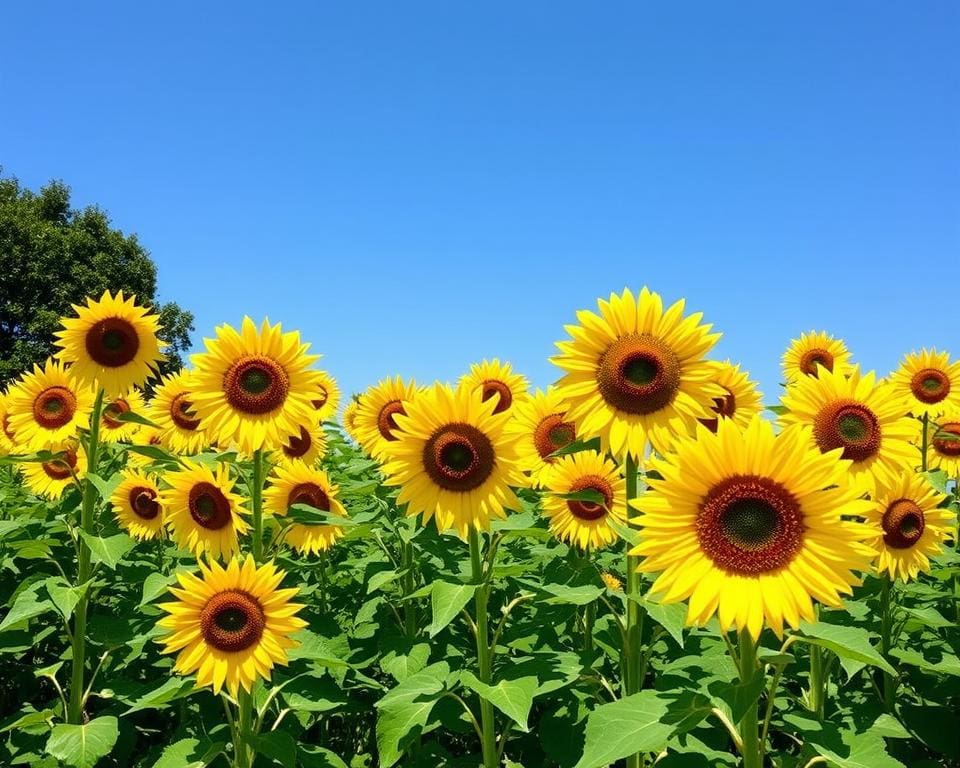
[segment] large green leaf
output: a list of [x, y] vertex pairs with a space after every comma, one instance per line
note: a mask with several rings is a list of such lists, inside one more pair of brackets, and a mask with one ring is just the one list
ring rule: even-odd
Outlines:
[[55, 608], [50, 600], [39, 597], [36, 591], [36, 584], [31, 587], [20, 592], [11, 608], [0, 624], [0, 633], [24, 621], [38, 616]]
[[89, 586], [89, 583], [76, 587], [70, 585], [61, 577], [53, 577], [44, 581], [44, 585], [51, 601], [64, 618], [65, 620], [69, 620], [76, 606], [82, 598]]
[[188, 679], [174, 676], [169, 678], [158, 687], [138, 697], [124, 714], [128, 715], [141, 710], [162, 708], [172, 701], [182, 698], [191, 694], [195, 688], [194, 684]]
[[91, 562], [102, 564], [113, 570], [124, 556], [135, 546], [135, 541], [125, 533], [118, 534], [105, 538], [93, 535], [81, 530], [80, 534], [91, 551]]
[[796, 636], [798, 641], [814, 644], [827, 649], [841, 657], [877, 667], [890, 674], [895, 674], [894, 669], [871, 644], [869, 633], [865, 630], [858, 627], [843, 626], [819, 622], [814, 624], [803, 622]]
[[522, 731], [527, 732], [529, 715], [539, 683], [536, 677], [528, 676], [507, 680], [500, 680], [494, 685], [485, 684], [469, 671], [465, 671], [460, 674], [462, 683], [483, 698], [487, 700], [516, 723]]
[[658, 752], [664, 748], [673, 730], [673, 726], [664, 722], [668, 709], [667, 701], [657, 692], [648, 690], [628, 696], [617, 701], [599, 706], [588, 715], [584, 751], [575, 768], [600, 768], [611, 764], [632, 754], [643, 752]]
[[381, 768], [388, 768], [400, 759], [405, 742], [412, 732], [418, 732], [427, 726], [430, 715], [449, 674], [449, 665], [445, 662], [438, 662], [411, 676], [390, 691], [375, 704], [379, 712], [376, 729], [376, 736]]
[[437, 581], [432, 584], [431, 597], [432, 620], [427, 629], [431, 637], [435, 636], [456, 617], [473, 597], [478, 585], [452, 583], [441, 581]]
[[211, 763], [219, 754], [224, 753], [226, 746], [224, 742], [214, 742], [207, 738], [184, 738], [166, 747], [163, 752], [160, 759], [154, 764], [153, 768], [204, 768]]
[[118, 737], [118, 722], [116, 717], [104, 716], [93, 719], [85, 724], [57, 724], [52, 730], [46, 746], [46, 752], [72, 768], [92, 768], [103, 757], [109, 754]]

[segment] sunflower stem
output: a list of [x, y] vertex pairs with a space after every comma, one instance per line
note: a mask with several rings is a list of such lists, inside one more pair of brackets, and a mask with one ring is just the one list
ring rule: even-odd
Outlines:
[[[881, 619], [881, 653], [886, 660], [890, 662], [889, 651], [891, 646], [892, 620], [892, 583], [889, 575], [885, 574], [881, 577], [881, 595], [880, 599]], [[889, 711], [893, 711], [896, 691], [896, 679], [888, 673], [883, 672], [883, 696], [885, 708]]]
[[[739, 730], [742, 741], [743, 768], [762, 768], [762, 760], [758, 732], [758, 713], [757, 704], [755, 700], [740, 720]], [[747, 629], [741, 629], [739, 636], [739, 674], [741, 683], [747, 684], [757, 673], [757, 665], [756, 644]]]
[[252, 694], [246, 690], [240, 689], [238, 699], [238, 714], [236, 722], [236, 734], [234, 747], [235, 753], [235, 768], [250, 768], [253, 761], [253, 756], [249, 747], [251, 740], [252, 704]]
[[[815, 645], [811, 645], [810, 654], [808, 708], [819, 720], [823, 720], [825, 696], [823, 669], [823, 649]], [[814, 610], [815, 621], [819, 621], [819, 607], [815, 605]]]
[[[72, 724], [82, 724], [85, 699], [84, 694], [84, 680], [86, 647], [85, 638], [89, 597], [89, 590], [84, 590], [74, 610], [74, 623], [72, 641], [72, 668], [68, 722]], [[88, 475], [97, 473], [99, 456], [99, 432], [104, 396], [104, 390], [100, 388], [97, 393], [90, 419], [89, 441], [87, 447]], [[97, 498], [97, 489], [88, 478], [84, 480], [82, 501], [80, 511], [80, 530], [89, 534], [93, 533], [94, 510]], [[88, 582], [91, 577], [91, 552], [86, 540], [81, 535], [78, 542], [79, 548], [77, 586], [80, 587]]]
[[[477, 649], [479, 678], [482, 683], [489, 685], [492, 681], [491, 659], [487, 619], [488, 609], [489, 585], [485, 582], [479, 532], [472, 526], [469, 532], [469, 541], [473, 582], [476, 586], [475, 598], [476, 626], [476, 645]], [[493, 705], [485, 698], [480, 696], [483, 768], [497, 768], [499, 762], [496, 738]]]
[[262, 562], [263, 550], [262, 494], [264, 481], [263, 472], [263, 453], [261, 448], [254, 452], [253, 459], [253, 469], [250, 489], [253, 508], [253, 555], [255, 560], [258, 565]]
[[[623, 649], [622, 665], [624, 678], [623, 692], [628, 696], [640, 691], [643, 682], [640, 678], [640, 654], [642, 627], [644, 612], [641, 605], [633, 598], [639, 595], [640, 578], [637, 568], [639, 559], [629, 554], [629, 544], [626, 559], [626, 591], [627, 595], [625, 637]], [[625, 462], [626, 497], [628, 510], [631, 501], [637, 497], [638, 485], [638, 467], [636, 459], [628, 452]], [[642, 763], [644, 756], [638, 753], [627, 757], [627, 768], [638, 768]]]
[[924, 412], [922, 419], [921, 452], [921, 472], [927, 472], [928, 450], [928, 434], [929, 416], [927, 412]]
[[[404, 573], [402, 583], [402, 589], [404, 597], [411, 595], [415, 590], [415, 575], [413, 571], [414, 554], [412, 541], [403, 541], [402, 550], [402, 569]], [[417, 634], [417, 618], [416, 601], [408, 599], [405, 603], [404, 614], [404, 630], [406, 637], [413, 639]]]

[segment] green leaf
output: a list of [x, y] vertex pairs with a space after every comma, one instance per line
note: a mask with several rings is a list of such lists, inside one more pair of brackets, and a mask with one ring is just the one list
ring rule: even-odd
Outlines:
[[46, 752], [72, 768], [92, 768], [99, 759], [109, 754], [118, 737], [118, 722], [116, 717], [102, 716], [82, 725], [72, 724], [59, 724], [54, 726], [46, 746]]
[[465, 671], [461, 673], [461, 682], [513, 720], [524, 733], [529, 731], [528, 720], [534, 697], [539, 685], [537, 678], [530, 676], [509, 680], [501, 680], [494, 685], [485, 684], [469, 671]]
[[[543, 584], [536, 587], [541, 591], [551, 595], [545, 602], [553, 604], [569, 604], [581, 606], [586, 605], [596, 600], [604, 591], [603, 587], [595, 585], [586, 585], [574, 586], [559, 584]], [[532, 582], [524, 582], [532, 586], [537, 586]]]
[[162, 708], [171, 702], [189, 695], [196, 689], [190, 680], [178, 677], [170, 677], [157, 688], [141, 696], [134, 701], [124, 715], [128, 715], [141, 710]]
[[766, 410], [778, 415], [783, 415], [789, 413], [789, 409], [787, 407], [780, 405], [766, 405]]
[[126, 411], [115, 415], [111, 415], [111, 418], [122, 423], [132, 423], [155, 428], [159, 428], [159, 425], [158, 425], [147, 418], [133, 411]]
[[213, 742], [209, 739], [185, 738], [172, 744], [165, 748], [159, 760], [154, 764], [153, 768], [204, 768], [211, 763], [219, 755], [225, 752], [226, 744], [222, 742]]
[[97, 490], [101, 499], [105, 500], [109, 500], [118, 486], [122, 481], [122, 477], [119, 473], [115, 474], [108, 480], [103, 479], [97, 474], [89, 472], [85, 476], [85, 480], [92, 483]]
[[584, 752], [575, 768], [601, 768], [633, 754], [641, 752], [658, 752], [664, 748], [673, 730], [673, 726], [662, 721], [668, 712], [667, 702], [654, 691], [647, 690], [636, 693], [614, 702], [600, 705], [587, 716]]
[[379, 571], [370, 576], [367, 582], [366, 594], [370, 594], [388, 584], [394, 581], [398, 578], [407, 573], [407, 568], [401, 571], [397, 571], [393, 569], [386, 569], [388, 570]]
[[90, 534], [80, 529], [79, 533], [91, 551], [91, 563], [101, 563], [113, 571], [125, 554], [135, 547], [135, 541], [124, 532], [105, 538]]
[[293, 635], [293, 639], [299, 642], [299, 646], [288, 652], [288, 659], [292, 661], [300, 659], [318, 663], [324, 666], [334, 668], [344, 668], [349, 666], [342, 648], [338, 647], [336, 643], [328, 638], [317, 635], [307, 630], [303, 630]]
[[175, 574], [150, 573], [147, 577], [144, 582], [140, 606], [148, 605], [159, 597], [167, 595], [170, 586], [177, 582]]
[[50, 600], [40, 598], [34, 590], [36, 586], [26, 589], [19, 594], [11, 608], [0, 624], [0, 633], [22, 622], [40, 615], [55, 608]]
[[338, 756], [331, 751], [325, 748], [302, 743], [299, 746], [299, 757], [304, 768], [348, 768], [347, 764]]
[[798, 641], [814, 644], [834, 652], [837, 656], [877, 667], [891, 675], [896, 674], [893, 668], [871, 644], [868, 632], [862, 628], [829, 624], [821, 622], [814, 624], [802, 621], [799, 633], [795, 634]]
[[911, 666], [915, 666], [925, 671], [941, 674], [960, 677], [960, 659], [951, 652], [936, 648], [925, 650], [931, 656], [936, 656], [935, 660], [928, 657], [924, 654], [914, 649], [900, 648], [893, 648], [890, 653], [903, 663]]
[[600, 440], [598, 436], [587, 440], [575, 440], [563, 446], [550, 454], [548, 458], [560, 457], [583, 451], [600, 451]]
[[551, 495], [567, 501], [585, 501], [599, 506], [606, 510], [606, 498], [601, 492], [588, 488], [583, 490], [561, 493], [552, 493]]
[[728, 682], [716, 681], [708, 685], [708, 690], [727, 705], [731, 712], [731, 718], [734, 723], [739, 722], [751, 707], [755, 708], [765, 685], [765, 677], [762, 671], [757, 669], [752, 677], [745, 682], [730, 683]]
[[906, 608], [905, 613], [925, 625], [936, 629], [949, 628], [954, 626], [954, 622], [947, 619], [935, 609], [931, 607], [924, 607], [922, 608]]
[[121, 449], [147, 457], [155, 461], [170, 463], [179, 463], [176, 456], [163, 449], [158, 446], [152, 445], [122, 445]]
[[445, 662], [437, 662], [408, 678], [390, 691], [374, 705], [379, 711], [376, 728], [376, 736], [381, 768], [388, 768], [398, 761], [408, 736], [416, 729], [418, 733], [426, 726], [433, 708], [444, 686], [444, 682], [449, 673], [449, 665]]
[[684, 603], [663, 604], [635, 594], [625, 594], [626, 598], [642, 605], [649, 616], [658, 624], [665, 629], [682, 649], [684, 644], [683, 631], [685, 623], [687, 609]]
[[437, 581], [432, 584], [431, 597], [432, 619], [427, 629], [430, 637], [434, 637], [453, 620], [473, 597], [477, 589], [477, 585], [451, 583], [442, 581]]
[[307, 504], [297, 503], [289, 507], [285, 516], [292, 521], [307, 525], [334, 525], [344, 528], [353, 527], [359, 523], [347, 517], [328, 511], [324, 511]]
[[285, 684], [281, 694], [288, 707], [295, 711], [310, 712], [326, 712], [336, 710], [347, 703], [346, 696], [333, 679], [328, 675], [318, 676], [310, 674], [298, 676]]
[[295, 768], [297, 753], [296, 743], [291, 735], [283, 731], [270, 731], [253, 736], [251, 740], [258, 754], [262, 754], [270, 758], [286, 768]]
[[380, 657], [380, 665], [384, 672], [392, 676], [397, 682], [401, 682], [410, 676], [420, 671], [426, 666], [431, 650], [430, 645], [426, 643], [420, 643], [401, 649], [391, 649]]
[[44, 585], [51, 600], [64, 619], [69, 621], [74, 609], [88, 589], [89, 583], [76, 587], [68, 585], [62, 577], [53, 577], [45, 580]]

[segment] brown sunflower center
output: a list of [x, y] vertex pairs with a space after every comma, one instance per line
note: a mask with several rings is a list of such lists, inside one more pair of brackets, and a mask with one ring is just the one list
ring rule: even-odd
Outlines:
[[882, 518], [883, 536], [887, 546], [897, 549], [906, 549], [912, 547], [922, 536], [925, 526], [924, 512], [914, 500], [903, 498], [890, 503]]
[[575, 425], [571, 422], [564, 421], [564, 413], [553, 413], [542, 419], [535, 429], [533, 437], [536, 449], [540, 457], [545, 460], [554, 452], [575, 441], [576, 435]]
[[185, 392], [180, 392], [172, 400], [169, 407], [169, 415], [176, 426], [186, 431], [194, 431], [198, 429], [200, 425], [200, 421], [193, 410], [192, 402], [189, 399], [189, 393]]
[[126, 424], [117, 418], [132, 409], [125, 399], [120, 398], [106, 405], [102, 413], [102, 421], [109, 429], [119, 429]]
[[66, 425], [70, 422], [76, 412], [77, 402], [76, 397], [70, 389], [62, 386], [53, 386], [42, 391], [35, 399], [33, 405], [33, 413], [35, 421], [42, 427], [48, 429], [57, 429]]
[[287, 457], [293, 459], [298, 459], [307, 454], [310, 450], [313, 442], [311, 434], [306, 428], [301, 426], [299, 435], [288, 438], [286, 443], [282, 445], [282, 450]]
[[675, 353], [661, 340], [649, 334], [636, 334], [622, 337], [613, 342], [601, 356], [596, 374], [599, 391], [606, 402], [619, 410], [633, 414], [650, 414], [662, 409], [672, 402], [680, 386], [680, 363]]
[[194, 485], [190, 490], [188, 500], [188, 506], [191, 517], [198, 525], [209, 530], [219, 530], [232, 522], [232, 514], [229, 501], [219, 487], [209, 482], [203, 481]]
[[298, 484], [291, 489], [288, 495], [288, 507], [298, 504], [306, 504], [322, 511], [330, 511], [330, 501], [327, 492], [318, 485], [314, 483], [307, 482]]
[[818, 368], [822, 367], [832, 372], [834, 364], [834, 357], [828, 350], [821, 348], [814, 348], [808, 350], [801, 355], [799, 366], [802, 373], [811, 376], [817, 376], [818, 372]]
[[231, 589], [212, 595], [202, 610], [200, 616], [201, 632], [207, 644], [221, 651], [232, 653], [243, 651], [257, 644], [262, 637], [266, 622], [266, 618], [262, 605], [254, 596], [243, 590]]
[[486, 401], [495, 397], [498, 398], [497, 403], [493, 411], [494, 414], [501, 413], [509, 409], [513, 400], [512, 392], [509, 386], [504, 382], [497, 380], [488, 380], [483, 382], [482, 389], [482, 400]]
[[122, 367], [135, 359], [139, 348], [139, 337], [135, 328], [129, 321], [116, 317], [100, 320], [89, 328], [85, 337], [85, 344], [88, 355], [97, 363], [106, 367]]
[[713, 486], [702, 500], [696, 524], [697, 534], [703, 552], [719, 567], [729, 572], [745, 575], [755, 575], [776, 570], [789, 564], [800, 550], [803, 542], [803, 516], [799, 504], [788, 490], [770, 478], [753, 475], [737, 475], [725, 479]]
[[377, 422], [377, 426], [380, 434], [385, 440], [394, 441], [399, 438], [393, 432], [400, 430], [394, 418], [398, 414], [406, 415], [405, 411], [400, 400], [394, 400], [385, 404], [381, 409], [378, 415]]
[[282, 406], [286, 400], [290, 387], [290, 380], [285, 368], [272, 358], [262, 355], [249, 355], [240, 358], [230, 365], [223, 377], [223, 388], [228, 402], [236, 409], [246, 414], [257, 415], [269, 413]]
[[926, 368], [916, 372], [912, 377], [910, 386], [913, 395], [922, 402], [928, 404], [934, 404], [940, 402], [946, 398], [950, 392], [951, 384], [949, 377], [942, 370], [931, 368]]
[[435, 484], [446, 490], [457, 492], [467, 492], [481, 486], [492, 473], [495, 465], [495, 455], [492, 443], [487, 435], [472, 425], [461, 423], [451, 423], [440, 428], [425, 443], [422, 456], [425, 471]]
[[67, 449], [63, 451], [63, 455], [42, 464], [42, 468], [47, 476], [55, 480], [64, 480], [70, 477], [77, 465], [77, 455], [75, 449]]
[[579, 520], [592, 521], [603, 518], [608, 512], [613, 502], [613, 489], [608, 480], [595, 475], [586, 475], [576, 479], [571, 485], [570, 492], [593, 491], [603, 497], [603, 503], [587, 500], [567, 500], [567, 507], [571, 514]]
[[881, 443], [881, 432], [878, 420], [872, 410], [862, 403], [846, 400], [830, 403], [818, 413], [814, 421], [814, 436], [821, 451], [825, 452], [839, 448], [843, 449], [842, 457], [856, 462], [865, 461], [877, 453]]
[[947, 422], [940, 425], [932, 440], [935, 451], [941, 455], [949, 457], [960, 457], [960, 422]]
[[147, 520], [151, 520], [156, 518], [160, 511], [160, 507], [157, 501], [157, 493], [155, 489], [149, 487], [139, 486], [131, 488], [128, 496], [131, 508], [136, 515], [141, 518]]

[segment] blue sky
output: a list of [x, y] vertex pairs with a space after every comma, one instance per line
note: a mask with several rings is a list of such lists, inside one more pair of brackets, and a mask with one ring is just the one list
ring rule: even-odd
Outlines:
[[725, 335], [715, 352], [743, 362], [770, 396], [777, 391], [781, 350], [799, 331], [820, 327], [843, 337], [863, 365], [886, 374], [906, 351], [925, 344], [960, 350], [960, 58], [960, 6], [955, 2], [893, 3], [566, 3], [129, 3], [63, 4], [39, 0], [0, 10], [4, 50], [0, 79], [0, 165], [33, 188], [56, 176], [72, 186], [76, 204], [98, 203], [124, 231], [136, 232], [159, 266], [160, 294], [196, 312], [197, 345], [217, 324], [266, 315], [302, 332], [347, 390], [356, 391], [393, 372], [428, 380], [456, 377], [473, 361], [499, 355], [544, 386], [557, 376], [547, 359], [576, 311], [617, 289], [648, 285], [670, 301], [683, 296]]

